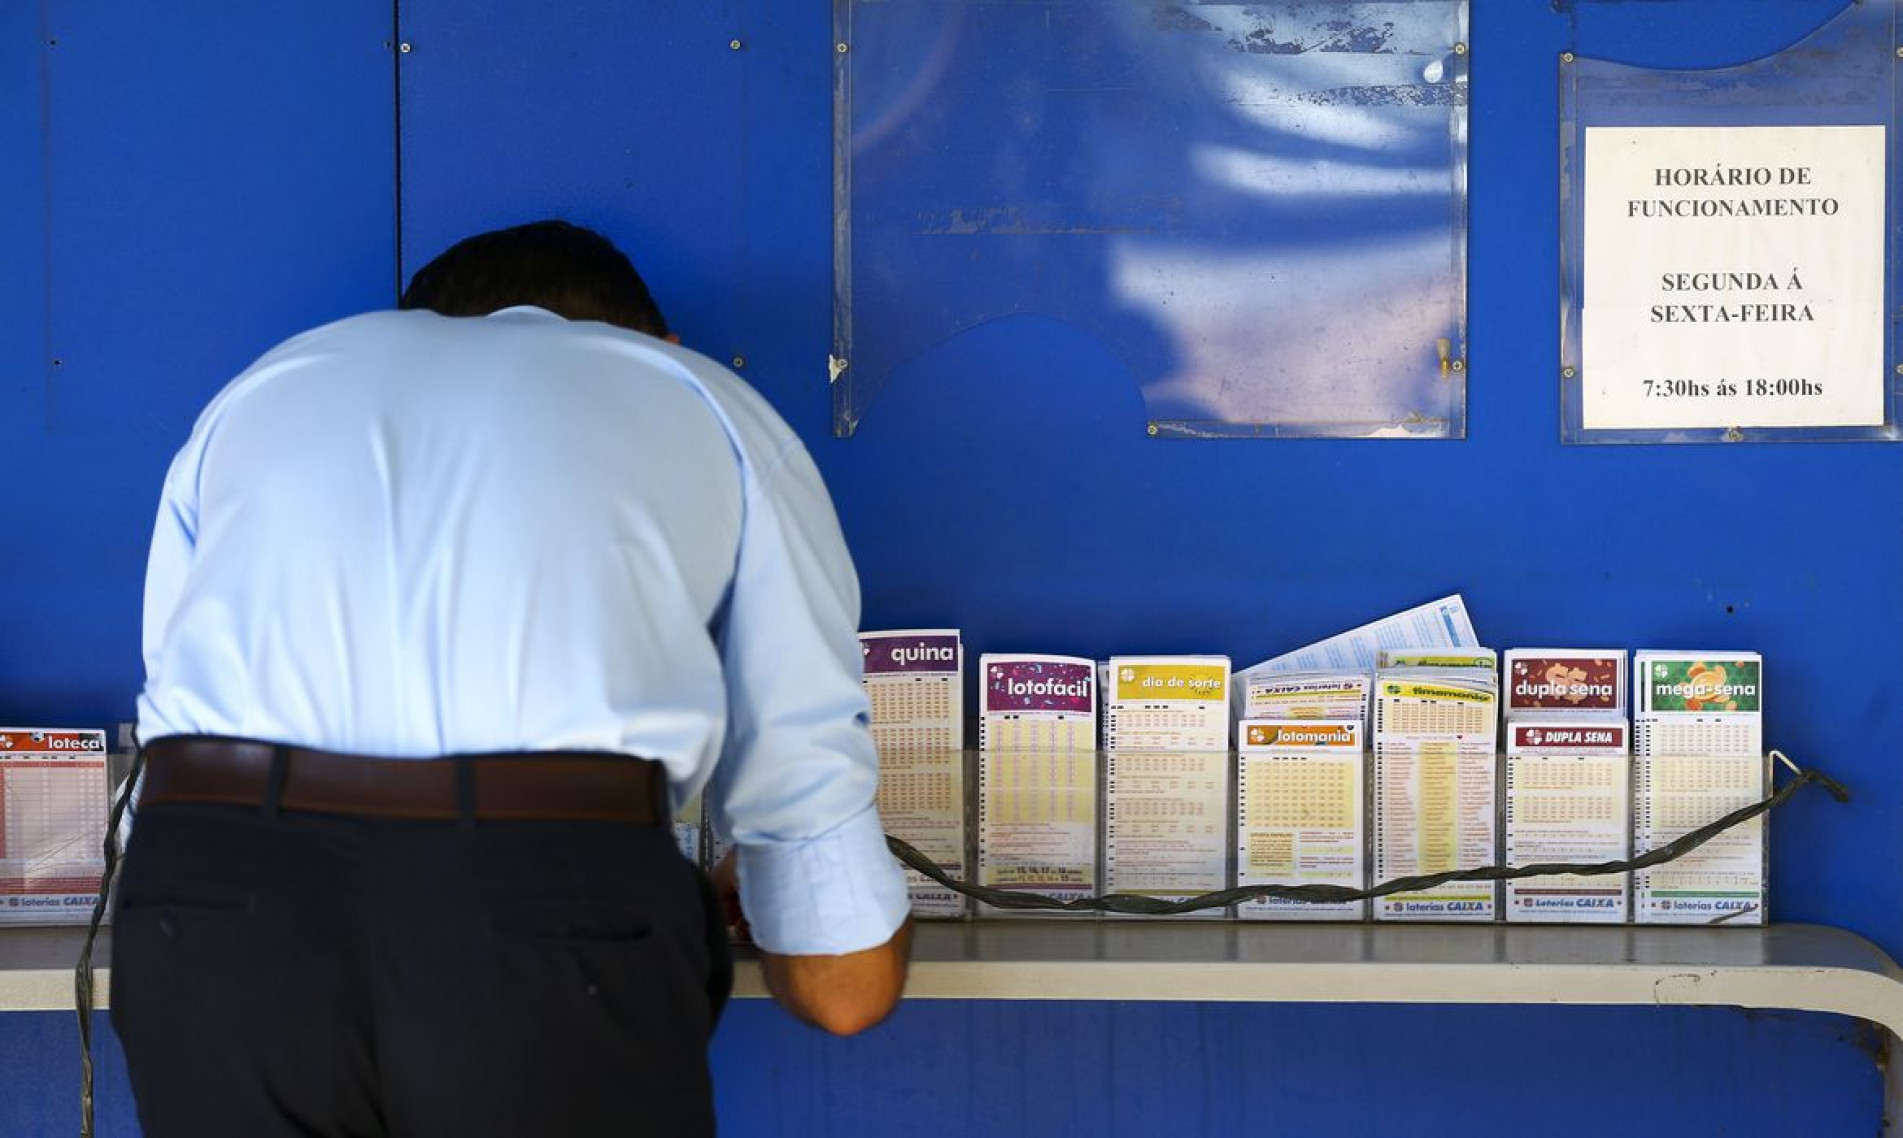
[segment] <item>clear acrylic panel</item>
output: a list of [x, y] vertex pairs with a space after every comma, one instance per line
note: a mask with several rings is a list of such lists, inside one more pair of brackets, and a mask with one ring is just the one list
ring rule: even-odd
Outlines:
[[1561, 434], [1567, 443], [1897, 440], [1899, 368], [1896, 265], [1897, 167], [1897, 0], [1856, 0], [1826, 25], [1790, 48], [1747, 64], [1708, 70], [1649, 69], [1566, 55], [1561, 56]]
[[1118, 0], [837, 0], [834, 431], [850, 436], [885, 387], [938, 345], [988, 321], [1029, 313], [1083, 328], [1112, 348], [1143, 395], [1153, 435], [1462, 437], [1465, 428], [1467, 57], [1465, 0], [1296, 0], [1242, 5]]

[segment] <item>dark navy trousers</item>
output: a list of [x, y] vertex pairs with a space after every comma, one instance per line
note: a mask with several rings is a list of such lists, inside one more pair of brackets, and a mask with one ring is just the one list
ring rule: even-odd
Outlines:
[[704, 874], [680, 856], [667, 828], [596, 822], [422, 822], [165, 802], [140, 810], [128, 850], [113, 926], [111, 1003], [146, 1138], [466, 1138], [589, 1135], [708, 1135], [715, 1129], [706, 1045], [732, 984], [725, 926]]

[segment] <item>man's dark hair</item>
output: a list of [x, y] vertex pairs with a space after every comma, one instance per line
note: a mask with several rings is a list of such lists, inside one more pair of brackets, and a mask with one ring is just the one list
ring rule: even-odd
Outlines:
[[601, 321], [659, 337], [667, 336], [668, 328], [646, 285], [627, 257], [600, 233], [558, 220], [547, 220], [476, 235], [459, 242], [416, 272], [398, 303], [399, 309], [427, 309], [446, 316], [482, 316], [512, 306], [533, 305], [572, 320]]

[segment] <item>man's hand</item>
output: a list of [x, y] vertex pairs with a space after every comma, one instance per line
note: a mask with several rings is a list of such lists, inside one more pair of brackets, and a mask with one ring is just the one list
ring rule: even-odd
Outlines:
[[729, 850], [716, 866], [711, 870], [709, 876], [727, 923], [729, 934], [735, 944], [751, 944], [750, 928], [740, 903], [738, 884], [736, 857], [737, 850]]
[[[788, 955], [759, 950], [764, 977], [769, 991], [783, 1008], [798, 1019], [836, 1035], [850, 1036], [880, 1023], [894, 1010], [903, 992], [909, 956], [911, 927], [909, 918], [886, 943], [865, 950], [837, 955]], [[712, 878], [736, 942], [745, 943], [750, 939], [747, 922], [739, 904], [734, 854], [730, 852], [712, 872]]]

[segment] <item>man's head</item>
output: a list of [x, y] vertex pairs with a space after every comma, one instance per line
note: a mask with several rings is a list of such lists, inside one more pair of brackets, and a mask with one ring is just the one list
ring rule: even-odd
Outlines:
[[570, 319], [601, 321], [659, 337], [668, 337], [667, 327], [644, 282], [627, 257], [601, 234], [556, 219], [476, 235], [460, 242], [417, 271], [398, 303], [400, 309], [426, 309], [448, 316], [481, 316], [512, 306], [533, 305]]

